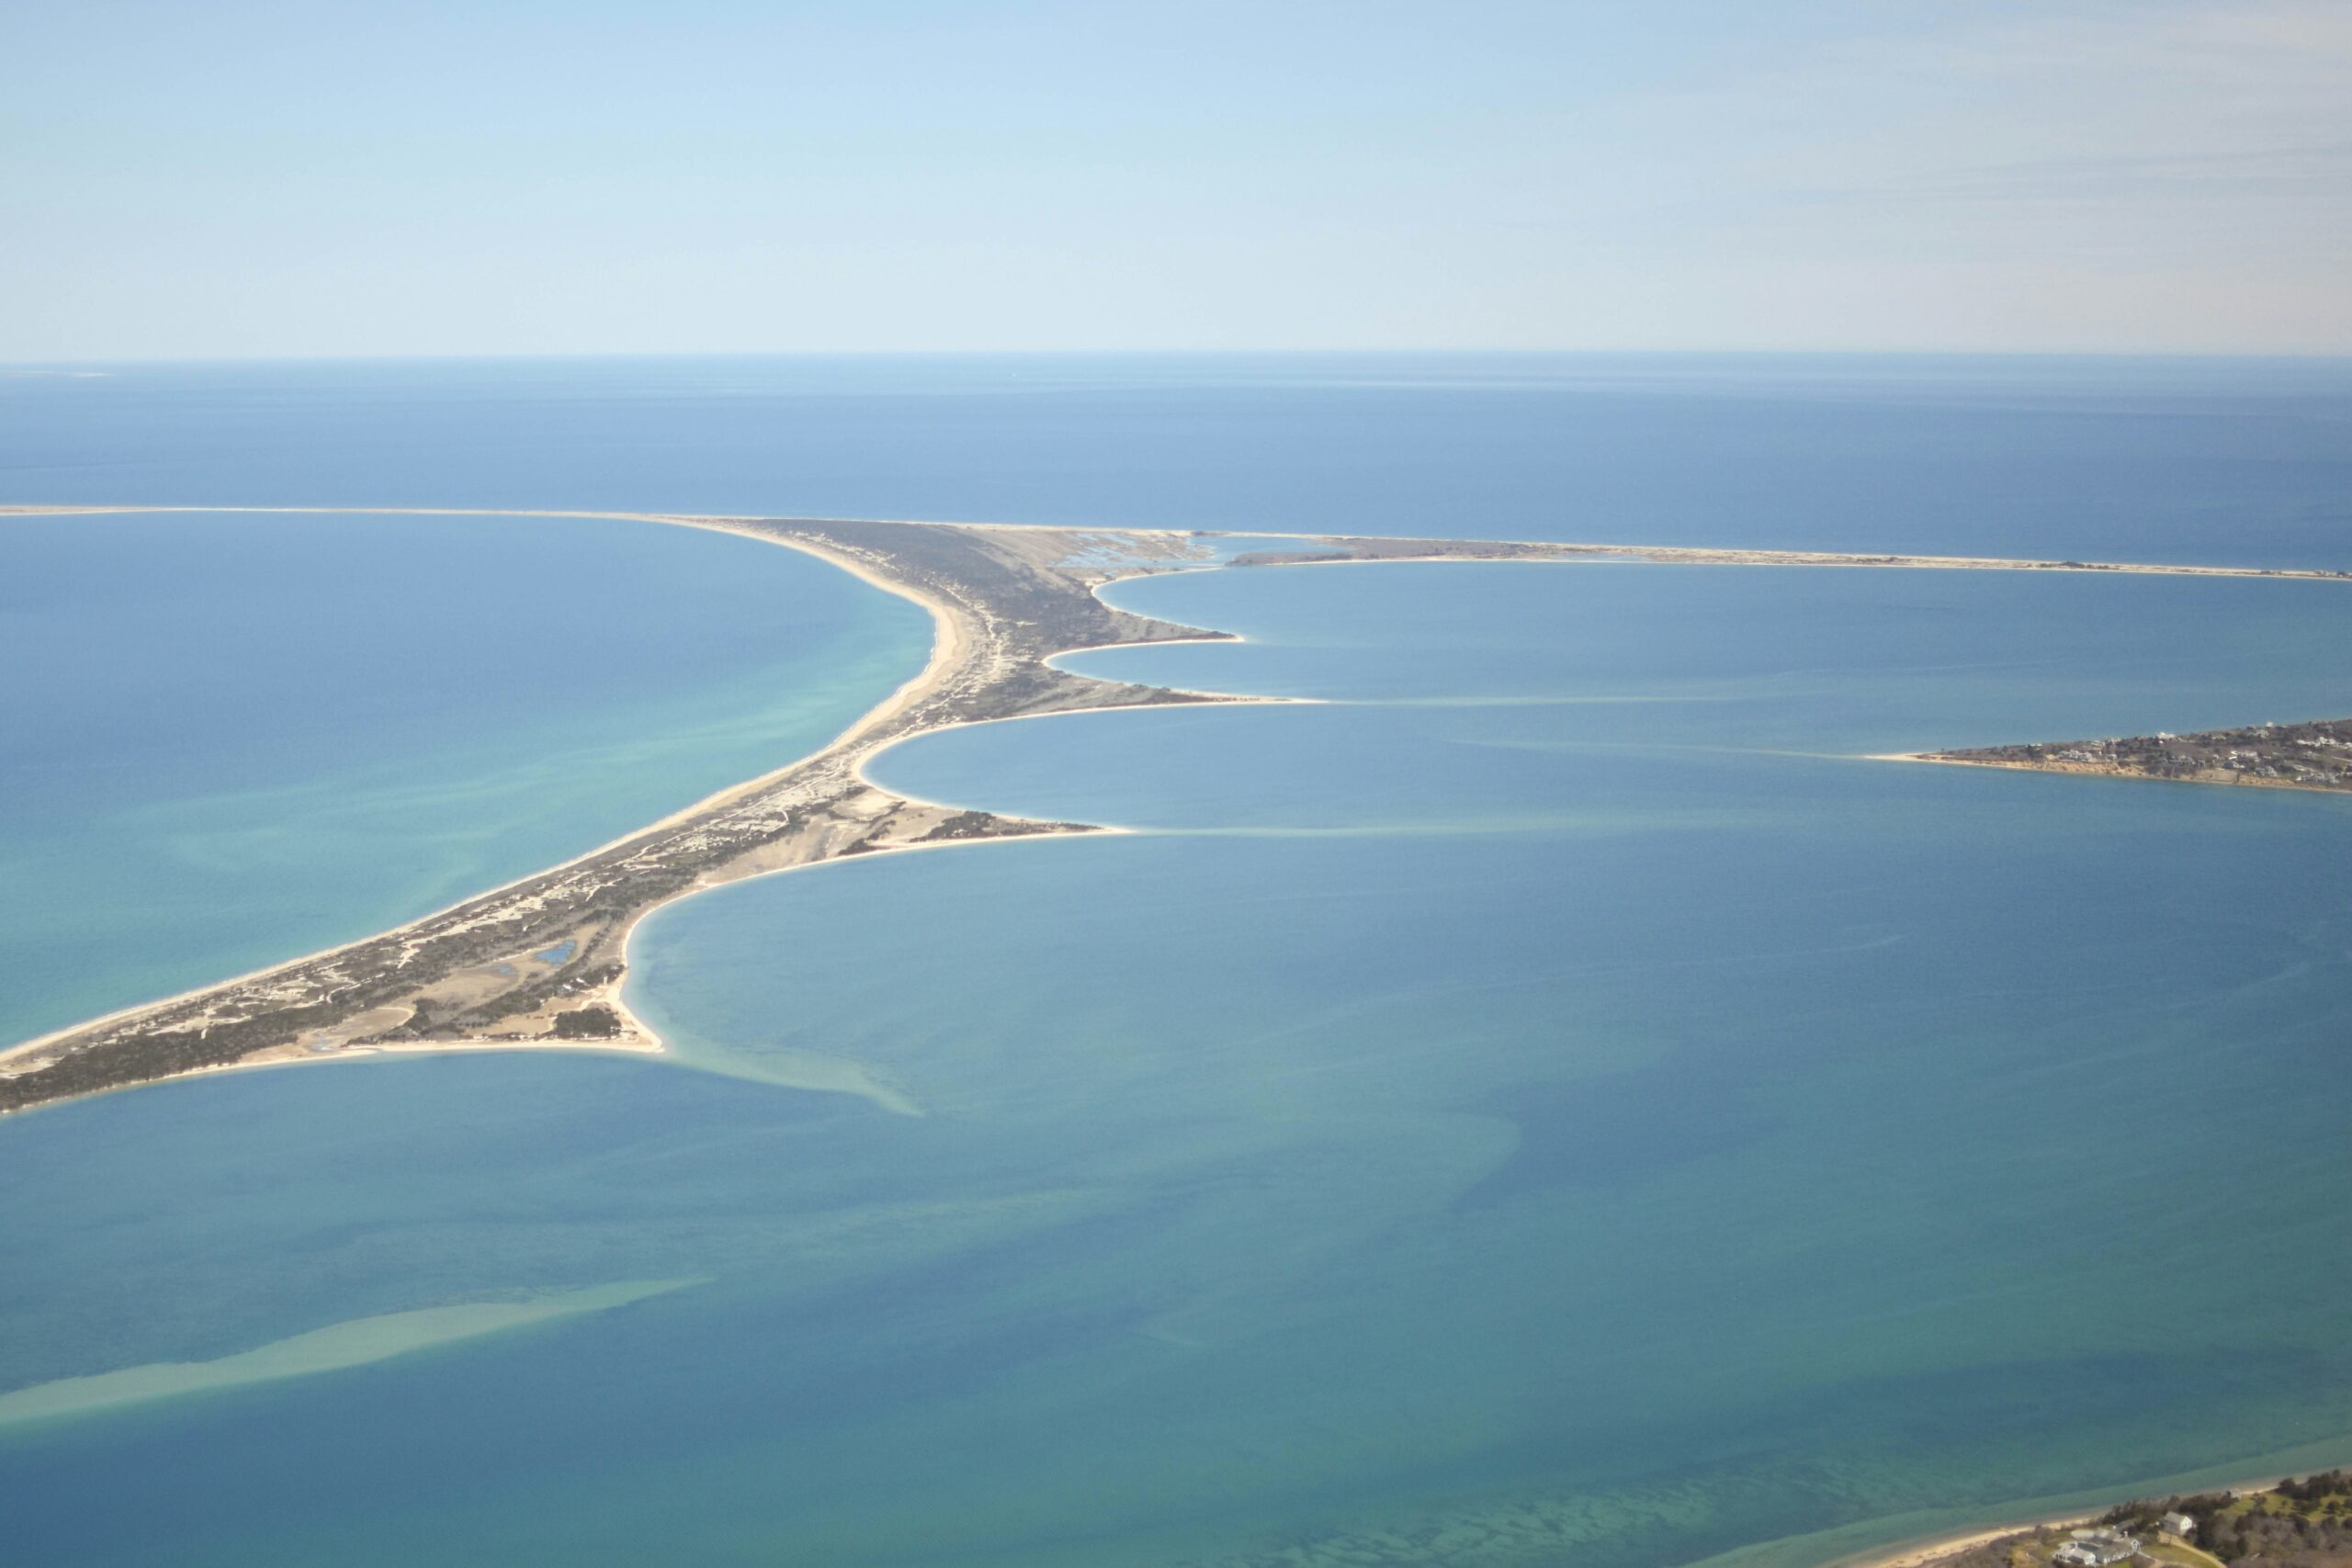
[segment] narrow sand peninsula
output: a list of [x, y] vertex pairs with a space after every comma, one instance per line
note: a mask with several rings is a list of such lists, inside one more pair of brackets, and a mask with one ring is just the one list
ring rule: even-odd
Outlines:
[[956, 725], [1061, 712], [1231, 699], [1080, 677], [1047, 663], [1052, 655], [1083, 649], [1223, 637], [1113, 610], [1093, 591], [1122, 577], [1200, 564], [1207, 550], [1181, 537], [1086, 531], [647, 516], [741, 535], [811, 553], [926, 608], [937, 630], [926, 667], [823, 750], [722, 792], [567, 863], [501, 886], [384, 934], [94, 1021], [17, 1046], [0, 1059], [0, 1110], [191, 1073], [399, 1052], [543, 1048], [659, 1052], [662, 1044], [621, 999], [629, 933], [647, 911], [701, 887], [843, 856], [1095, 829], [1080, 824], [1027, 821], [908, 798], [874, 786], [864, 772], [872, 755], [900, 739]]
[[2266, 723], [2222, 730], [2028, 743], [1877, 756], [1871, 759], [2198, 784], [2352, 794], [2352, 719], [2318, 719], [2288, 724]]
[[[937, 629], [926, 667], [824, 750], [724, 791], [566, 863], [507, 884], [380, 935], [96, 1019], [0, 1052], [0, 1111], [189, 1073], [401, 1052], [545, 1048], [659, 1053], [662, 1043], [622, 1000], [629, 934], [648, 911], [700, 888], [845, 856], [1100, 829], [1083, 824], [1028, 821], [908, 798], [876, 787], [864, 770], [880, 750], [913, 736], [957, 726], [1050, 714], [1180, 703], [1263, 700], [1094, 680], [1057, 667], [1056, 655], [1101, 648], [1223, 638], [1226, 634], [1158, 622], [1110, 608], [1096, 594], [1105, 583], [1154, 571], [1384, 562], [1634, 560], [1659, 564], [2075, 571], [2352, 581], [2352, 573], [2248, 568], [1488, 540], [1372, 538], [1326, 535], [1041, 527], [1017, 525], [746, 518], [638, 512], [446, 508], [2, 505], [1, 515], [271, 512], [301, 514], [617, 518], [727, 532], [808, 552], [924, 607]], [[1222, 558], [1212, 539], [1295, 540], [1296, 547]]]
[[2352, 784], [2312, 783], [2292, 779], [2225, 776], [2183, 778], [2123, 768], [2013, 761], [1933, 752], [1865, 754], [1863, 761], [1905, 762], [2128, 780], [2336, 794], [2352, 793]]
[[[2177, 563], [2130, 562], [1535, 540], [1379, 537], [1260, 529], [1060, 528], [1021, 524], [871, 518], [809, 523], [806, 526], [888, 526], [1064, 539], [1073, 554], [1102, 542], [1167, 542], [1197, 557], [1192, 565], [1210, 564], [1200, 541], [1229, 538], [1297, 540], [1298, 549], [1245, 553], [1224, 564], [1246, 566], [1331, 564], [1378, 561], [1625, 559], [1662, 564], [1837, 567], [1952, 570], [2046, 571], [2352, 581], [2352, 570]], [[89, 504], [62, 505], [0, 503], [0, 516], [125, 513], [277, 513], [308, 515], [488, 516], [633, 520], [724, 530], [773, 540], [777, 521], [676, 513], [558, 509]]]

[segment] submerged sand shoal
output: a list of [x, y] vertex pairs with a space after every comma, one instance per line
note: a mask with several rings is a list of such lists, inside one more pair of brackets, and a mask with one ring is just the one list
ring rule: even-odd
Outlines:
[[[646, 912], [704, 887], [854, 854], [1092, 829], [1088, 824], [1034, 822], [915, 800], [876, 787], [865, 772], [871, 756], [899, 739], [962, 725], [1055, 713], [1185, 702], [1279, 700], [1128, 685], [1075, 674], [1051, 662], [1061, 652], [1224, 637], [1113, 610], [1096, 593], [1108, 582], [1151, 572], [1239, 566], [1481, 560], [2040, 570], [2352, 580], [2352, 573], [2296, 570], [1495, 540], [1374, 538], [1252, 530], [1245, 534], [907, 522], [773, 519], [591, 510], [11, 505], [0, 514], [271, 512], [295, 513], [614, 518], [708, 529], [797, 548], [922, 606], [934, 622], [933, 650], [923, 669], [820, 751], [720, 792], [561, 865], [505, 884], [392, 931], [87, 1021], [0, 1052], [0, 1111], [201, 1069], [385, 1052], [533, 1048], [659, 1053], [662, 1042], [624, 1003], [628, 939]], [[616, 1032], [607, 1039], [558, 1036], [558, 1014], [602, 1008]], [[1299, 547], [1216, 559], [1214, 536], [1295, 541]], [[532, 953], [558, 940], [577, 942], [575, 956], [558, 969], [532, 968]]]

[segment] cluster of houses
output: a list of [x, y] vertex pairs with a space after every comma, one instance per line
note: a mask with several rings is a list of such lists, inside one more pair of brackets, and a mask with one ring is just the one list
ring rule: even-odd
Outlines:
[[2111, 1568], [2140, 1554], [2141, 1544], [2137, 1539], [2112, 1529], [2082, 1529], [2072, 1531], [2073, 1539], [2052, 1553], [2052, 1562], [2063, 1568]]
[[[2059, 1568], [2111, 1568], [2143, 1554], [2140, 1540], [2113, 1528], [2094, 1527], [2073, 1529], [2070, 1540], [2052, 1553], [2052, 1562]], [[2196, 1522], [2185, 1514], [2176, 1512], [2165, 1514], [2157, 1522], [2158, 1532], [2182, 1541], [2193, 1538]]]
[[[2120, 769], [2165, 778], [2211, 777], [2209, 770], [2230, 773], [2251, 780], [2278, 781], [2328, 788], [2352, 788], [2352, 739], [2318, 725], [2290, 728], [2266, 724], [2185, 737], [2161, 730], [2147, 738], [2089, 739], [2062, 744], [2034, 744], [1956, 753], [1961, 760], [1985, 760]], [[2335, 728], [2352, 730], [2352, 721], [2330, 721]]]
[[2341, 773], [2335, 769], [2282, 761], [2277, 766], [2262, 761], [2263, 753], [2230, 749], [2221, 764], [2231, 771], [2250, 772], [2259, 777], [2290, 776], [2305, 782], [2334, 784], [2343, 782]]

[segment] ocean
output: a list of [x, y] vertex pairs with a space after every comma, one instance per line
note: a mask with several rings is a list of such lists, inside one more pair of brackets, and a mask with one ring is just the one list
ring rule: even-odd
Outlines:
[[[2352, 712], [2352, 584], [2241, 580], [1592, 565], [1383, 565], [1191, 573], [1116, 586], [1114, 603], [1249, 639], [1079, 655], [1074, 669], [1317, 702], [1060, 716], [922, 738], [882, 757], [877, 780], [934, 799], [1120, 825], [1128, 833], [870, 858], [732, 886], [662, 910], [639, 931], [631, 997], [681, 1060], [450, 1057], [234, 1075], [51, 1108], [0, 1122], [0, 1483], [15, 1550], [41, 1563], [985, 1564], [1799, 1564], [2064, 1498], [2352, 1461], [2352, 1168], [2342, 1139], [2352, 799], [1873, 762], [1868, 753]], [[1133, 522], [2352, 566], [2346, 371], [2331, 366], [1432, 359], [284, 367], [157, 372], [151, 387], [9, 385], [40, 417], [7, 424], [14, 499], [221, 500], [252, 503], [587, 504]], [[327, 1328], [373, 1346], [383, 1318], [470, 1302], [544, 1303], [534, 1317], [297, 1376], [220, 1368], [206, 1391], [10, 1422], [7, 1392], [157, 1363], [216, 1363]], [[775, 606], [869, 656], [833, 690], [854, 708], [921, 662], [881, 594], [786, 563], [711, 618], [713, 653], [664, 675], [677, 702]], [[674, 541], [673, 595], [749, 571], [734, 540], [616, 523], [577, 555]], [[545, 723], [642, 722], [591, 665], [541, 660]], [[760, 1081], [780, 1054], [851, 1063], [899, 1107]], [[287, 723], [281, 784], [331, 786], [344, 752]], [[236, 516], [173, 525], [281, 559], [295, 524]], [[209, 679], [236, 691], [273, 657], [266, 636], [198, 644]], [[467, 671], [378, 665], [373, 677], [429, 715]], [[158, 788], [135, 708], [105, 741], [140, 789]], [[321, 838], [304, 874], [349, 913], [348, 852]], [[842, 669], [815, 635], [771, 653], [797, 680]], [[40, 711], [108, 708], [70, 667]], [[34, 964], [23, 1007], [85, 982]], [[418, 725], [422, 770], [463, 761]]]
[[92, 377], [0, 376], [0, 477], [12, 501], [301, 505], [568, 507], [1539, 538], [2343, 568], [2352, 488], [2352, 362], [1780, 355], [1102, 355], [653, 359], [99, 367]]
[[741, 538], [612, 520], [157, 513], [0, 518], [0, 1044], [361, 937], [577, 854], [823, 745], [924, 661], [930, 617], [808, 556]]

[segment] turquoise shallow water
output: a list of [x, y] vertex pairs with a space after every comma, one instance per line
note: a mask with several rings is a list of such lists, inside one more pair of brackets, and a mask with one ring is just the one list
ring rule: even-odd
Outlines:
[[1250, 644], [1085, 655], [1084, 668], [1330, 699], [1323, 705], [1093, 715], [979, 728], [896, 749], [876, 775], [931, 796], [1134, 825], [1136, 834], [886, 857], [740, 885], [670, 908], [641, 930], [636, 998], [693, 1059], [751, 1073], [791, 1052], [853, 1060], [922, 1113], [649, 1063], [452, 1059], [260, 1073], [40, 1111], [5, 1128], [0, 1388], [160, 1360], [218, 1359], [328, 1325], [467, 1299], [691, 1277], [706, 1284], [350, 1369], [0, 1432], [13, 1540], [39, 1562], [225, 1563], [1668, 1563], [1842, 1527], [1841, 1547], [1986, 1509], [2352, 1439], [2343, 996], [2352, 937], [2346, 800], [1868, 763], [1852, 753], [1950, 741], [2344, 710], [2352, 592], [2263, 582], [1611, 568], [1375, 567], [1190, 576], [1121, 587], [1124, 604], [1249, 632]]
[[380, 930], [589, 849], [724, 786], [816, 750], [921, 666], [932, 630], [922, 612], [799, 553], [750, 540], [636, 523], [593, 520], [155, 514], [0, 519], [0, 1043]]

